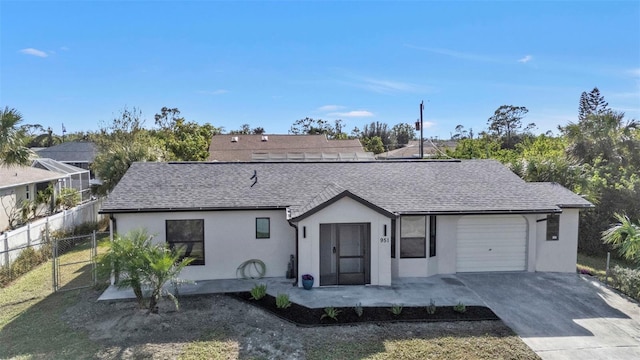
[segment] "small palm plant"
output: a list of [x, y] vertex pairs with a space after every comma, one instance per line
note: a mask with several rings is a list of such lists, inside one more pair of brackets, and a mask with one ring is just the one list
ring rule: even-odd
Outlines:
[[289, 296], [290, 295], [282, 293], [284, 294], [278, 294], [276, 297], [276, 305], [278, 309], [285, 309], [290, 307], [291, 306], [291, 302], [289, 298]]
[[259, 300], [263, 298], [266, 296], [267, 286], [266, 284], [257, 284], [250, 290], [251, 298], [251, 299], [255, 300]]
[[613, 245], [613, 247], [618, 249], [620, 255], [626, 259], [640, 264], [640, 224], [635, 224], [630, 220], [628, 216], [616, 213], [614, 216], [618, 223], [614, 224], [608, 229], [602, 232], [602, 238], [605, 243]]
[[429, 315], [432, 315], [436, 313], [437, 309], [437, 307], [434, 300], [432, 299], [430, 299], [430, 303], [427, 307], [426, 305], [426, 310]]
[[321, 315], [321, 320], [327, 317], [333, 319], [334, 321], [338, 321], [338, 316], [341, 312], [342, 311], [334, 307], [325, 307], [324, 310], [324, 314]]
[[148, 265], [145, 259], [145, 251], [150, 245], [150, 237], [145, 229], [137, 229], [129, 232], [123, 236], [116, 236], [108, 252], [99, 259], [99, 270], [104, 275], [109, 275], [112, 270], [115, 278], [115, 283], [118, 288], [124, 288], [131, 287], [141, 308], [145, 308], [146, 304], [142, 290], [143, 280], [143, 273]]
[[465, 304], [461, 302], [458, 303], [458, 304], [453, 307], [453, 310], [458, 313], [465, 313], [467, 310]]
[[193, 258], [185, 258], [181, 259], [181, 255], [170, 249], [165, 245], [157, 245], [152, 247], [144, 254], [148, 265], [143, 271], [144, 279], [151, 285], [151, 294], [149, 304], [149, 312], [154, 313], [158, 312], [158, 303], [161, 297], [168, 296], [174, 303], [176, 309], [179, 309], [179, 303], [177, 298], [163, 287], [168, 282], [179, 283], [178, 276], [182, 269], [192, 262]]
[[403, 309], [403, 306], [398, 304], [394, 304], [389, 310], [393, 315], [398, 316], [402, 313]]
[[[183, 282], [178, 279], [178, 273], [193, 260], [189, 258], [181, 259], [180, 255], [169, 249], [166, 245], [152, 244], [146, 229], [136, 229], [121, 237], [116, 237], [112, 243], [109, 251], [99, 259], [100, 265], [99, 270], [103, 273], [109, 274], [113, 270], [116, 280], [116, 285], [120, 288], [131, 287], [141, 308], [148, 308], [150, 312], [156, 313], [158, 310], [157, 305], [160, 298], [166, 295], [172, 299], [177, 309], [179, 308], [178, 300], [174, 295], [163, 289], [164, 285], [169, 282], [176, 284]], [[148, 305], [142, 290], [143, 285], [147, 285], [152, 289]]]
[[362, 317], [363, 313], [363, 308], [361, 303], [359, 301], [354, 308], [354, 310], [356, 314], [358, 317]]

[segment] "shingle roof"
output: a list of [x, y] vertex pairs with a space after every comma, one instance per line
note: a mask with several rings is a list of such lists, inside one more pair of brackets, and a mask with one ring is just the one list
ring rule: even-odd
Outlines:
[[89, 163], [93, 162], [97, 153], [95, 144], [91, 142], [86, 142], [79, 141], [75, 142], [66, 142], [50, 147], [36, 150], [37, 155], [43, 158], [48, 158], [63, 162], [75, 162], [79, 163], [84, 162]]
[[[389, 212], [398, 213], [473, 213], [544, 212], [559, 211], [556, 200], [547, 195], [541, 196], [538, 191], [495, 160], [465, 160], [461, 161], [404, 161], [327, 163], [134, 163], [103, 204], [103, 212], [160, 211], [211, 209], [234, 209], [277, 208], [308, 209], [320, 204], [343, 189]], [[253, 187], [251, 177], [256, 172], [258, 180]]]
[[10, 167], [0, 167], [0, 189], [35, 183], [55, 180], [66, 177], [67, 175], [51, 171], [25, 166], [12, 166]]
[[553, 201], [557, 206], [567, 208], [584, 208], [593, 207], [593, 204], [559, 184], [554, 182], [530, 182], [529, 186], [533, 187], [539, 195], [547, 197], [549, 201]]
[[[328, 140], [325, 135], [237, 135], [229, 134], [225, 135], [217, 135], [213, 136], [209, 151], [209, 161], [252, 161], [252, 154], [266, 154], [309, 153], [352, 153], [359, 152], [364, 153], [361, 143], [356, 139], [342, 140]], [[266, 136], [266, 140], [263, 140], [263, 136]]]
[[333, 183], [329, 183], [323, 190], [314, 197], [307, 203], [303, 205], [299, 206], [292, 210], [291, 217], [297, 217], [329, 201], [342, 193], [347, 190], [338, 185]]

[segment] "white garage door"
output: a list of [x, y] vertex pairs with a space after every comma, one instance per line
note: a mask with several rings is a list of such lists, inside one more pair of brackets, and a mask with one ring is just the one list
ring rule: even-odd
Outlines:
[[493, 215], [483, 215], [481, 216], [464, 216], [459, 220], [457, 228], [457, 272], [515, 271], [521, 271], [526, 269], [526, 244], [527, 232], [526, 221], [524, 217], [516, 215], [501, 216]]

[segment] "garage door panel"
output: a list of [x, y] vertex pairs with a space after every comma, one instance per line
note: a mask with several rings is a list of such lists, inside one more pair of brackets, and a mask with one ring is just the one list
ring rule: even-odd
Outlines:
[[526, 269], [526, 220], [521, 216], [465, 216], [458, 221], [457, 234], [457, 272], [506, 271], [521, 271]]

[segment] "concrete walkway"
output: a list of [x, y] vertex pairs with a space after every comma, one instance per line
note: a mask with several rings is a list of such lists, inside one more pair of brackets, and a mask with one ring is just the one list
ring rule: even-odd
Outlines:
[[591, 277], [574, 274], [546, 273], [486, 273], [484, 274], [458, 274], [457, 276], [467, 287], [473, 291], [544, 360], [574, 359], [603, 360], [607, 359], [632, 360], [640, 359], [640, 308], [638, 304], [610, 290]]
[[[285, 293], [289, 295], [291, 301], [311, 308], [323, 308], [328, 306], [343, 307], [354, 306], [359, 303], [363, 306], [388, 306], [398, 304], [405, 306], [424, 306], [429, 304], [432, 299], [438, 306], [448, 306], [457, 304], [461, 302], [467, 305], [484, 305], [483, 300], [453, 275], [440, 275], [426, 278], [405, 278], [394, 281], [393, 286], [342, 286], [315, 288], [308, 290], [292, 286], [293, 280], [282, 278], [267, 278], [256, 280], [213, 280], [199, 281], [194, 284], [184, 284], [179, 289], [179, 295], [188, 295], [222, 293], [244, 291], [248, 291], [257, 284], [266, 284], [268, 294], [275, 296], [281, 293]], [[131, 289], [118, 289], [111, 285], [99, 298], [99, 301], [106, 300], [133, 299], [134, 295]]]

